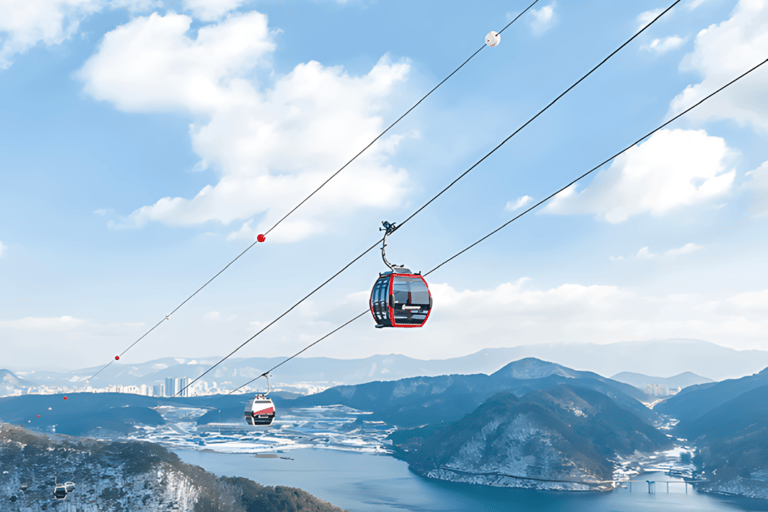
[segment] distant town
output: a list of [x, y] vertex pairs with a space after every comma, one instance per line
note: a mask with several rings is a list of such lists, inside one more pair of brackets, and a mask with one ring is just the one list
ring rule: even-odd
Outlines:
[[[227, 387], [219, 387], [216, 382], [210, 383], [201, 381], [189, 386], [190, 378], [166, 378], [164, 383], [149, 385], [145, 384], [137, 385], [122, 385], [118, 384], [100, 388], [96, 388], [89, 386], [32, 386], [15, 390], [7, 396], [13, 396], [39, 394], [54, 394], [79, 392], [92, 393], [121, 393], [160, 397], [172, 397], [177, 395], [183, 397], [210, 395], [229, 393], [231, 389]], [[251, 388], [247, 386], [240, 391], [244, 393], [251, 392]]]
[[[45, 395], [71, 393], [121, 393], [157, 397], [186, 397], [228, 394], [239, 386], [230, 382], [207, 382], [202, 380], [190, 385], [191, 379], [186, 377], [167, 377], [163, 383], [132, 385], [113, 384], [103, 387], [95, 387], [88, 385], [43, 385], [21, 386], [6, 388], [0, 396]], [[284, 385], [277, 385], [272, 387], [272, 392], [285, 392], [298, 395], [313, 394], [327, 389], [330, 385], [319, 385], [315, 383], [295, 383]], [[245, 386], [238, 390], [238, 394], [247, 394], [257, 392], [264, 392], [263, 387], [253, 386]]]
[[645, 391], [647, 395], [659, 397], [664, 396], [671, 396], [675, 395], [681, 391], [682, 387], [673, 388], [669, 388], [664, 386], [660, 384], [650, 384], [645, 387]]

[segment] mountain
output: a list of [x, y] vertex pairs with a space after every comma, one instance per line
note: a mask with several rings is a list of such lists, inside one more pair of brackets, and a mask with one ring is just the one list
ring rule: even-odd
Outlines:
[[[22, 428], [0, 423], [0, 465], [4, 470], [0, 475], [0, 494], [6, 507], [18, 512], [35, 512], [48, 507], [85, 512], [142, 512], [152, 510], [173, 510], [203, 512], [218, 510], [231, 512], [264, 511], [340, 512], [342, 510], [299, 489], [280, 487], [265, 487], [243, 478], [219, 478], [197, 467], [182, 463], [176, 455], [156, 444], [131, 442], [108, 442], [62, 436], [50, 437], [32, 433]], [[61, 504], [53, 499], [55, 476], [61, 484], [69, 480], [76, 485]]]
[[339, 404], [374, 413], [372, 418], [396, 425], [409, 427], [442, 421], [452, 421], [458, 419], [500, 391], [506, 391], [521, 396], [532, 391], [548, 389], [563, 384], [595, 390], [610, 397], [623, 408], [631, 411], [649, 423], [655, 420], [656, 413], [646, 408], [640, 401], [644, 396], [641, 391], [629, 385], [611, 380], [590, 372], [581, 372], [530, 357], [508, 364], [492, 374], [456, 375], [411, 378], [394, 381], [379, 381], [350, 386], [337, 386], [317, 394], [300, 397], [287, 402], [289, 407], [307, 407]]
[[711, 383], [688, 387], [676, 395], [655, 406], [654, 410], [673, 417], [679, 419], [682, 424], [701, 417], [710, 411], [748, 391], [768, 384], [768, 367], [759, 373], [738, 379], [731, 379], [716, 383]]
[[[22, 424], [33, 430], [51, 432], [75, 436], [113, 437], [132, 432], [136, 426], [144, 425], [153, 426], [164, 424], [164, 419], [155, 409], [163, 406], [184, 407], [189, 408], [191, 416], [187, 421], [196, 421], [198, 417], [191, 413], [201, 414], [206, 411], [211, 411], [211, 421], [234, 419], [241, 422], [245, 400], [244, 395], [187, 397], [149, 397], [133, 394], [103, 393], [74, 393], [66, 395], [26, 395], [0, 398], [0, 422], [15, 424]], [[217, 414], [219, 410], [231, 410], [232, 414], [228, 417]], [[282, 403], [279, 398], [274, 399], [279, 408]]]
[[482, 403], [479, 407], [459, 420], [451, 423], [398, 431], [390, 435], [399, 457], [407, 461], [414, 472], [426, 477], [457, 482], [509, 487], [522, 487], [557, 490], [612, 490], [613, 465], [610, 460], [616, 456], [657, 450], [670, 444], [666, 436], [630, 412], [621, 408], [607, 396], [596, 391], [566, 384], [561, 384], [545, 390], [535, 390], [521, 397], [506, 392], [498, 393]]
[[746, 391], [708, 411], [697, 418], [683, 421], [676, 427], [676, 433], [695, 441], [699, 449], [698, 453], [694, 460], [707, 482], [696, 489], [704, 491], [740, 495], [755, 498], [768, 499], [768, 384]]
[[[506, 390], [520, 396], [532, 391], [546, 389], [562, 384], [592, 389], [611, 397], [617, 404], [651, 424], [657, 419], [657, 414], [641, 404], [644, 393], [630, 385], [614, 381], [593, 373], [577, 371], [555, 364], [530, 358], [512, 362], [490, 375], [455, 375], [413, 378], [348, 386], [337, 386], [316, 394], [291, 399], [283, 398], [276, 394], [271, 395], [278, 409], [340, 404], [372, 413], [371, 419], [381, 420], [393, 425], [410, 426], [456, 420], [496, 393]], [[127, 433], [141, 425], [155, 426], [164, 423], [156, 408], [166, 405], [196, 409], [199, 415], [188, 419], [198, 424], [216, 423], [223, 421], [241, 422], [244, 400], [242, 395], [210, 395], [195, 397], [150, 397], [132, 394], [106, 393], [71, 393], [46, 395], [26, 395], [0, 398], [0, 421], [27, 425], [38, 430], [74, 435], [87, 435], [103, 438]]]
[[622, 372], [611, 377], [612, 380], [626, 383], [643, 390], [649, 385], [658, 385], [671, 390], [683, 389], [690, 386], [714, 382], [711, 379], [697, 375], [691, 372], [685, 372], [668, 378], [650, 376], [642, 374], [629, 372]]
[[[440, 360], [421, 360], [399, 355], [378, 355], [360, 359], [337, 359], [321, 357], [296, 358], [274, 375], [273, 384], [283, 389], [307, 392], [340, 384], [358, 384], [375, 380], [394, 380], [419, 376], [483, 373], [489, 374], [497, 371], [504, 362], [529, 357], [550, 361], [567, 367], [584, 369], [604, 375], [614, 375], [623, 371], [644, 374], [674, 375], [687, 371], [717, 379], [733, 378], [753, 373], [768, 366], [768, 351], [738, 351], [699, 340], [664, 340], [662, 341], [626, 342], [602, 345], [592, 344], [547, 344], [485, 349], [466, 356]], [[221, 358], [212, 356], [200, 358], [165, 358], [142, 363], [113, 363], [96, 377], [90, 379], [101, 367], [64, 371], [15, 371], [17, 376], [44, 386], [70, 389], [88, 386], [102, 388], [111, 385], [149, 385], [162, 383], [166, 377], [197, 377]], [[216, 385], [220, 388], [233, 389], [282, 361], [283, 357], [266, 358], [235, 358], [227, 360], [202, 380], [210, 386]]]
[[21, 378], [17, 377], [14, 373], [9, 370], [4, 369], [0, 369], [0, 396], [19, 394], [28, 388], [36, 386], [36, 384]]

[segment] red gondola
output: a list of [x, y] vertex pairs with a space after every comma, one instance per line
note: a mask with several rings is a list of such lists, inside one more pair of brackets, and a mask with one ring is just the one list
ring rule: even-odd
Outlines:
[[265, 374], [268, 384], [268, 391], [264, 394], [256, 394], [254, 398], [246, 403], [244, 413], [246, 424], [254, 426], [266, 426], [271, 425], [276, 415], [276, 411], [273, 401], [267, 397], [271, 389], [269, 382], [269, 376]]
[[429, 317], [432, 306], [432, 298], [427, 284], [420, 272], [414, 273], [403, 266], [390, 264], [385, 257], [386, 239], [396, 228], [394, 223], [382, 222], [386, 231], [382, 247], [382, 258], [390, 270], [380, 274], [372, 290], [369, 303], [371, 312], [378, 328], [389, 327], [406, 327], [410, 328], [423, 326]]

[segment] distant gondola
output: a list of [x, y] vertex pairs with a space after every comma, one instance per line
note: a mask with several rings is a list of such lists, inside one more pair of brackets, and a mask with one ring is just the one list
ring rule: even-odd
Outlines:
[[66, 489], [67, 493], [71, 493], [74, 492], [76, 485], [72, 482], [69, 481], [64, 484]]
[[54, 492], [54, 496], [56, 500], [61, 500], [65, 499], [67, 495], [67, 491], [65, 485], [63, 484], [57, 484], [55, 487]]
[[385, 257], [386, 237], [396, 229], [395, 225], [386, 222], [382, 223], [386, 231], [383, 241], [382, 250], [382, 258], [390, 270], [380, 274], [372, 289], [369, 304], [377, 328], [390, 327], [404, 327], [411, 328], [423, 326], [429, 317], [432, 307], [432, 297], [426, 282], [419, 272], [413, 273], [403, 266], [390, 264]]
[[273, 401], [266, 396], [272, 390], [269, 381], [269, 377], [265, 375], [268, 383], [268, 391], [264, 394], [256, 394], [254, 398], [247, 403], [244, 412], [246, 423], [253, 426], [266, 426], [271, 425], [276, 415], [276, 411]]

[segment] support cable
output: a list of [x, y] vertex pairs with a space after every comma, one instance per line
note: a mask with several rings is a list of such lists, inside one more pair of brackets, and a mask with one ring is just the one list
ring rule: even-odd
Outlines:
[[[650, 22], [642, 28], [588, 72], [536, 114], [489, 152], [413, 213], [388, 234], [392, 234], [413, 218], [485, 160], [529, 124], [552, 106], [599, 68], [657, 21], [682, 0], [676, 0], [673, 4], [659, 14]], [[381, 239], [367, 249], [333, 276], [327, 280], [258, 332], [216, 363], [187, 385], [190, 386], [242, 348], [269, 327], [296, 307], [354, 263], [377, 246], [383, 240]]]
[[[682, 0], [677, 0], [638, 31], [631, 37], [567, 89], [531, 118], [498, 145], [429, 200], [390, 232], [388, 231], [390, 235], [399, 229], [459, 181], [529, 124], [547, 110], [616, 54], [656, 22]], [[184, 389], [192, 385], [212, 370], [230, 357], [276, 322], [324, 286], [358, 260], [377, 246], [384, 239], [380, 239], [337, 273], [315, 289], [270, 323], [208, 369], [188, 384]]]
[[[461, 69], [481, 51], [486, 47], [485, 43], [459, 66], [420, 99], [410, 108], [339, 169], [328, 178], [297, 205], [265, 232], [263, 237], [250, 245], [208, 281], [180, 304], [172, 311], [135, 341], [122, 352], [93, 375], [90, 380], [98, 375], [154, 330], [180, 308], [227, 269], [231, 265], [258, 243], [264, 241], [265, 237], [340, 173], [419, 105], [429, 96]], [[530, 5], [504, 27], [499, 33], [503, 32], [533, 7], [540, 0], [535, 0]]]
[[[767, 63], [768, 58], [705, 97], [690, 107], [640, 138], [636, 141], [559, 189], [545, 198], [470, 245], [447, 259], [424, 274], [426, 276], [437, 270], [460, 255], [479, 244], [506, 227], [510, 224], [546, 202], [608, 163], [694, 109], [709, 99]], [[330, 336], [368, 313], [368, 308], [366, 310], [317, 340], [293, 355], [287, 358], [267, 371], [228, 393], [232, 394], [247, 386], [259, 378], [268, 374]]]

